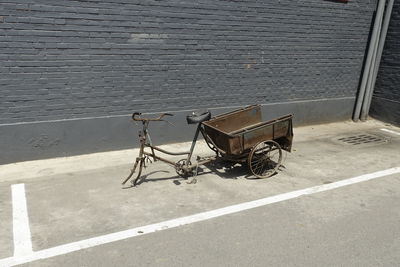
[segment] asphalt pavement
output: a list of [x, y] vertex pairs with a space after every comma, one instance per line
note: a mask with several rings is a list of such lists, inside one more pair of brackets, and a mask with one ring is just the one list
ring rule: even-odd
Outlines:
[[[138, 150], [128, 150], [11, 164], [0, 166], [0, 267], [21, 264], [27, 266], [280, 266], [399, 266], [400, 259], [400, 129], [374, 120], [363, 123], [344, 122], [295, 128], [292, 153], [285, 154], [284, 165], [274, 177], [266, 179], [253, 179], [245, 165], [228, 166], [223, 162], [216, 162], [200, 168], [196, 184], [191, 184], [177, 176], [174, 169], [160, 162], [153, 163], [144, 170], [145, 182], [134, 188], [122, 188], [120, 183], [128, 173]], [[26, 199], [18, 199], [11, 187], [17, 184], [23, 184]], [[212, 155], [204, 143], [199, 143], [195, 153], [202, 156]], [[23, 210], [24, 201], [29, 222], [16, 218], [16, 210]], [[187, 150], [189, 143], [163, 146], [170, 150]], [[359, 144], [348, 142], [355, 138], [365, 139]], [[19, 234], [26, 225], [30, 234]]]

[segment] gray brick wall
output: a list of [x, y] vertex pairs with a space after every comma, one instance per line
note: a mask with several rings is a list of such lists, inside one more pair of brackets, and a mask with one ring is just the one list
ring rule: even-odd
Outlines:
[[353, 0], [346, 4], [332, 1], [312, 0], [225, 1], [209, 0], [192, 1], [180, 0], [163, 1], [105, 0], [72, 1], [49, 0], [0, 0], [0, 124], [9, 123], [103, 116], [126, 114], [136, 111], [170, 111], [204, 107], [221, 107], [241, 105], [252, 103], [270, 103], [312, 99], [321, 99], [354, 96], [356, 92], [373, 12], [377, 1]]
[[400, 125], [400, 2], [395, 0], [384, 49], [376, 83], [370, 112], [372, 116], [395, 124]]

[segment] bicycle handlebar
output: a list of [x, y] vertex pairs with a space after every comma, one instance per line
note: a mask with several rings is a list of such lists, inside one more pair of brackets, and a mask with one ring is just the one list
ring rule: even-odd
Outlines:
[[139, 118], [141, 117], [137, 118], [136, 116], [139, 116], [143, 113], [138, 112], [134, 112], [132, 115], [132, 119], [135, 121], [162, 121], [162, 118], [165, 116], [173, 116], [173, 114], [168, 113], [164, 113], [159, 116], [160, 117], [152, 118]]

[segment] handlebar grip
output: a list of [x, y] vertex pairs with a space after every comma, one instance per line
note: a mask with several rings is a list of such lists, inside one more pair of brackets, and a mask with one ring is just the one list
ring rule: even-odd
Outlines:
[[135, 112], [132, 114], [132, 118], [135, 122], [137, 119], [136, 120], [135, 116], [139, 116], [143, 113], [139, 112]]
[[136, 118], [136, 116], [139, 116], [143, 113], [138, 112], [134, 112], [132, 115], [132, 119], [135, 121], [162, 121], [162, 118], [165, 116], [173, 116], [173, 114], [168, 113], [164, 113], [159, 116], [160, 117], [154, 118]]

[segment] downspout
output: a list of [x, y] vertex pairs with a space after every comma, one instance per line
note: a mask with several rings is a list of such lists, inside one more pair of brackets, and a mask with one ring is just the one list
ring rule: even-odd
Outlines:
[[366, 99], [363, 104], [361, 112], [361, 120], [364, 121], [367, 119], [369, 112], [372, 100], [374, 90], [377, 77], [382, 56], [386, 38], [389, 25], [394, 2], [394, 0], [389, 0], [385, 11], [384, 18], [381, 35], [379, 41], [379, 43], [377, 51], [377, 56], [375, 66], [375, 68], [372, 75], [372, 80], [371, 87], [369, 90], [369, 94], [368, 94]]
[[371, 64], [369, 69], [367, 82], [363, 99], [359, 118], [363, 121], [363, 117], [366, 106], [367, 101], [368, 103], [368, 98], [371, 94], [372, 83], [373, 77], [373, 73], [375, 72], [377, 59], [378, 46], [380, 42], [381, 31], [382, 27], [382, 16], [379, 21], [378, 28], [378, 35], [375, 41], [374, 46], [373, 54]]
[[379, 0], [378, 6], [376, 14], [372, 33], [370, 43], [368, 50], [366, 62], [364, 68], [361, 84], [356, 102], [355, 110], [353, 116], [353, 121], [357, 122], [360, 117], [360, 113], [365, 94], [366, 86], [372, 61], [373, 53], [375, 49], [376, 39], [378, 36], [379, 22], [382, 17], [385, 5], [385, 0]]

